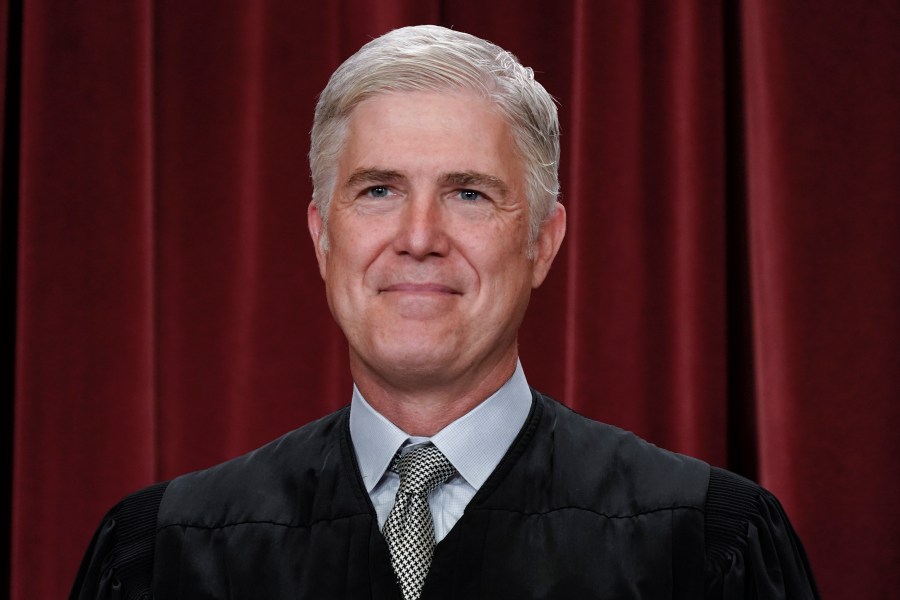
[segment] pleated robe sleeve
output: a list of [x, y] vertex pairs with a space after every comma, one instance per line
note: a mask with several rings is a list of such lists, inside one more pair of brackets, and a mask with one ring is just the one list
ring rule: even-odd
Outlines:
[[168, 482], [162, 482], [148, 487], [125, 498], [108, 512], [95, 533], [83, 559], [70, 595], [70, 600], [131, 600], [151, 598], [151, 590], [158, 509]]
[[725, 470], [712, 468], [706, 505], [707, 599], [748, 600], [815, 599], [819, 596], [805, 552], [778, 500], [769, 492], [752, 482]]

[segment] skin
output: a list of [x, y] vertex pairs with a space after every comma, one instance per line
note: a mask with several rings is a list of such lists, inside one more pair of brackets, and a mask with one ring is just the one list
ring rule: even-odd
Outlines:
[[528, 257], [529, 216], [522, 165], [506, 122], [486, 100], [470, 92], [447, 93], [413, 92], [376, 95], [360, 103], [350, 115], [348, 137], [338, 163], [337, 179], [328, 222], [328, 252], [322, 248], [323, 221], [315, 204], [309, 204], [308, 223], [331, 311], [349, 341], [352, 377], [369, 404], [410, 435], [430, 436], [483, 401], [510, 377], [517, 361], [517, 333], [532, 291], [544, 281], [565, 234], [565, 211], [559, 203], [540, 229], [533, 258]]

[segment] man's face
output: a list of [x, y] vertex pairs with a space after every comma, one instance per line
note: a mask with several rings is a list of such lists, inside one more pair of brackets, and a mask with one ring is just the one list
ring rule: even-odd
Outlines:
[[354, 378], [374, 377], [393, 386], [437, 385], [468, 378], [481, 380], [499, 365], [515, 363], [516, 335], [532, 289], [542, 283], [561, 240], [564, 218], [550, 218], [552, 232], [542, 231], [535, 258], [528, 258], [529, 215], [523, 170], [507, 124], [484, 99], [470, 93], [413, 92], [376, 95], [358, 105], [350, 115], [348, 136], [338, 161], [337, 178], [328, 221], [328, 251], [321, 250], [322, 219], [312, 204], [308, 216], [330, 308], [349, 341]]

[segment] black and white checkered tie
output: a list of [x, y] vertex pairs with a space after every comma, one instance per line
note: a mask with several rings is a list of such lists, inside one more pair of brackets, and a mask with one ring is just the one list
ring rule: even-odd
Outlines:
[[433, 444], [416, 448], [401, 456], [396, 457], [391, 467], [400, 477], [400, 484], [394, 505], [383, 528], [383, 533], [388, 543], [393, 567], [405, 600], [418, 600], [431, 563], [435, 542], [433, 521], [428, 502], [428, 493], [452, 476], [455, 470], [446, 457]]

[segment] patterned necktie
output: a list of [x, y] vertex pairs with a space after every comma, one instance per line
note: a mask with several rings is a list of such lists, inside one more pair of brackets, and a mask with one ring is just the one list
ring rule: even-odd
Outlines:
[[393, 567], [405, 600], [418, 600], [431, 563], [435, 542], [433, 521], [428, 502], [428, 493], [452, 476], [455, 470], [446, 457], [433, 444], [416, 448], [401, 456], [396, 457], [391, 467], [400, 477], [400, 484], [394, 505], [383, 528], [383, 533], [388, 543]]

